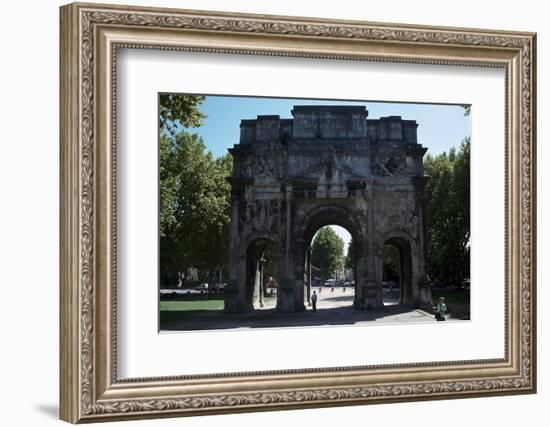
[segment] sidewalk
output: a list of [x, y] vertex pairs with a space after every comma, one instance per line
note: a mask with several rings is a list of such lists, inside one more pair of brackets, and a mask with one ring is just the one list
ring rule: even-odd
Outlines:
[[420, 323], [435, 322], [433, 314], [416, 308], [398, 304], [396, 300], [386, 297], [385, 308], [378, 310], [366, 310], [362, 311], [353, 309], [353, 290], [348, 289], [344, 292], [340, 289], [336, 289], [332, 292], [328, 289], [323, 289], [318, 295], [317, 312], [313, 313], [311, 307], [307, 307], [306, 311], [294, 313], [281, 313], [276, 311], [273, 304], [250, 313], [225, 313], [219, 310], [205, 310], [190, 312], [182, 312], [182, 318], [176, 321], [168, 322], [162, 325], [161, 330], [166, 331], [190, 330], [231, 329], [242, 329], [280, 327], [294, 327], [336, 325], [362, 325], [374, 322], [387, 323]]

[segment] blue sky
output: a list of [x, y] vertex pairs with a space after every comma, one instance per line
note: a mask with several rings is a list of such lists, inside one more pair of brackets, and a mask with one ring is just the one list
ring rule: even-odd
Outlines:
[[[391, 103], [385, 102], [297, 99], [220, 96], [206, 96], [205, 100], [199, 109], [208, 116], [201, 127], [188, 129], [189, 132], [196, 133], [201, 136], [207, 148], [216, 157], [224, 155], [230, 147], [239, 142], [240, 130], [239, 124], [242, 119], [255, 119], [257, 115], [278, 115], [282, 118], [291, 118], [291, 111], [294, 105], [365, 105], [369, 113], [367, 118], [374, 119], [386, 116], [400, 116], [404, 119], [416, 120], [418, 124], [418, 142], [428, 149], [428, 153], [435, 155], [444, 152], [448, 152], [451, 147], [458, 147], [461, 142], [470, 132], [470, 116], [464, 116], [464, 109], [458, 105]], [[331, 226], [344, 241], [346, 254], [349, 241], [351, 237], [347, 230], [338, 226]]]
[[283, 118], [291, 118], [291, 111], [294, 105], [365, 105], [369, 113], [368, 118], [375, 119], [386, 116], [397, 115], [405, 119], [416, 120], [418, 124], [418, 142], [428, 148], [428, 153], [437, 154], [448, 150], [453, 146], [458, 147], [463, 138], [470, 133], [470, 117], [464, 116], [464, 110], [460, 106], [447, 105], [398, 103], [317, 100], [305, 99], [241, 97], [223, 96], [207, 96], [200, 108], [207, 116], [201, 127], [188, 129], [191, 133], [197, 133], [202, 137], [207, 148], [217, 157], [227, 153], [227, 149], [239, 142], [240, 130], [239, 126], [242, 119], [255, 119], [257, 115], [279, 115]]

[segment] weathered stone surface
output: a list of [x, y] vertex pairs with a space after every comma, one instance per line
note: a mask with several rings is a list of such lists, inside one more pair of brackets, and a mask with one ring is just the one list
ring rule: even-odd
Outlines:
[[402, 263], [402, 303], [420, 306], [431, 305], [429, 287], [425, 284], [424, 187], [423, 157], [427, 149], [417, 143], [416, 122], [393, 116], [371, 121], [365, 107], [349, 106], [294, 106], [291, 119], [282, 119], [278, 116], [259, 116], [254, 120], [242, 120], [240, 142], [229, 150], [233, 157], [231, 238], [230, 249], [230, 281], [233, 290], [226, 298], [225, 311], [250, 311], [257, 304], [261, 293], [262, 255], [268, 244], [274, 245], [277, 258], [279, 286], [277, 308], [282, 311], [302, 311], [309, 300], [311, 277], [308, 252], [314, 234], [322, 226], [333, 224], [344, 226], [353, 237], [357, 259], [355, 270], [356, 288], [354, 306], [358, 309], [381, 308], [382, 301], [383, 244], [392, 244], [400, 251]]

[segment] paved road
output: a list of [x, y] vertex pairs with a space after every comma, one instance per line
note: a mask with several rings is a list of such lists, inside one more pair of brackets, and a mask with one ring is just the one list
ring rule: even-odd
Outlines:
[[[367, 324], [374, 322], [385, 323], [404, 323], [435, 322], [433, 314], [424, 311], [399, 304], [395, 293], [386, 293], [384, 301], [385, 305], [384, 309], [359, 311], [352, 308], [354, 293], [352, 289], [336, 289], [332, 292], [329, 288], [324, 288], [318, 295], [317, 312], [313, 312], [309, 306], [305, 312], [293, 313], [281, 313], [274, 311], [275, 298], [266, 299], [266, 306], [251, 313], [225, 313], [219, 310], [206, 310], [182, 312], [182, 318], [178, 320], [161, 324], [161, 330], [199, 330], [222, 329], [242, 329], [280, 327], [296, 327], [309, 326]], [[314, 288], [317, 292], [319, 288]]]
[[[355, 292], [355, 288], [335, 288], [313, 287], [311, 292], [315, 291], [318, 295], [317, 306], [318, 309], [322, 309], [352, 306]], [[399, 292], [395, 291], [391, 293], [385, 289], [384, 294], [384, 303], [386, 306], [398, 304], [399, 302]], [[276, 302], [276, 298], [265, 298], [265, 307], [263, 308], [258, 307], [257, 309], [271, 309], [275, 307]], [[307, 306], [307, 310], [311, 310], [311, 306]]]

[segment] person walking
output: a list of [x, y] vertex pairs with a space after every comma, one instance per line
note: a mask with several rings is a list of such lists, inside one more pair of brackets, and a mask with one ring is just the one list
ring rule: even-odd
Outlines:
[[315, 312], [316, 312], [317, 296], [317, 294], [315, 290], [314, 289], [312, 296], [311, 294], [312, 311]]
[[445, 303], [445, 299], [444, 297], [440, 297], [437, 305], [432, 308], [435, 312], [435, 317], [437, 321], [445, 321], [445, 313], [447, 312], [447, 308]]

